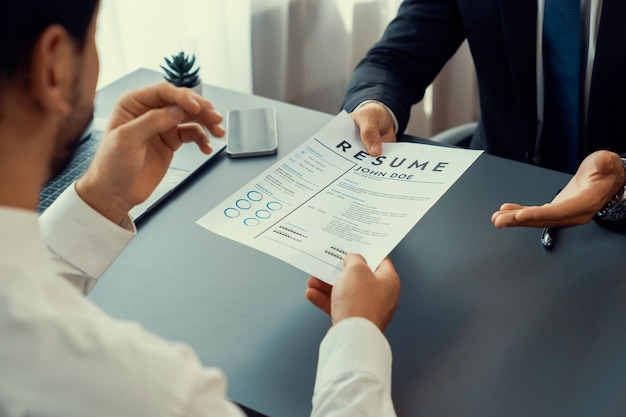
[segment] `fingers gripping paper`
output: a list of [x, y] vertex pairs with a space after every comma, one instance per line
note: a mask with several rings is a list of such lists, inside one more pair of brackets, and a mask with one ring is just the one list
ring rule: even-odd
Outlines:
[[358, 128], [347, 112], [342, 112], [323, 128], [291, 153], [261, 174], [198, 220], [199, 225], [213, 232], [265, 252], [331, 284], [335, 281], [343, 268], [343, 257], [348, 253], [361, 253], [373, 271], [421, 218], [483, 152], [410, 143], [383, 144], [383, 154], [378, 157], [368, 156], [361, 143]]

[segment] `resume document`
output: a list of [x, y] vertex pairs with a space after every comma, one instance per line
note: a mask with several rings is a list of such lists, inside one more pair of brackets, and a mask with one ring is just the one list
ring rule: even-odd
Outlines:
[[483, 151], [479, 151], [411, 143], [384, 143], [382, 156], [373, 157], [366, 153], [360, 139], [358, 127], [345, 110], [295, 150], [240, 189], [197, 221], [199, 225], [213, 232], [269, 254], [333, 285], [343, 268], [343, 258], [348, 253], [360, 253], [367, 261], [373, 271], [421, 218], [470, 166]]

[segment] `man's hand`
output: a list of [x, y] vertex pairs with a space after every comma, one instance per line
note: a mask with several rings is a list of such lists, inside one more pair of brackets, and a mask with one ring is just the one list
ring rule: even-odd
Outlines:
[[383, 332], [391, 320], [398, 301], [400, 286], [400, 280], [390, 259], [386, 258], [373, 274], [362, 255], [348, 254], [344, 260], [344, 270], [335, 283], [334, 287], [314, 277], [310, 277], [305, 295], [310, 302], [331, 316], [333, 325], [348, 317], [363, 317], [373, 322]]
[[187, 89], [177, 88], [165, 82], [128, 93], [117, 104], [111, 116], [110, 122], [93, 162], [84, 175], [76, 184], [76, 190], [83, 200], [100, 213], [117, 224], [122, 221], [130, 209], [146, 200], [162, 179], [168, 168], [175, 152], [184, 142], [196, 142], [201, 151], [208, 154], [211, 150], [208, 137], [201, 125], [206, 126], [213, 136], [221, 137], [225, 134], [221, 125], [222, 117], [207, 100]]
[[394, 121], [388, 110], [383, 106], [374, 102], [365, 104], [350, 114], [360, 128], [361, 139], [368, 154], [375, 157], [381, 155], [382, 151], [382, 142], [395, 142], [396, 140]]
[[591, 154], [584, 159], [576, 173], [562, 191], [551, 202], [541, 206], [523, 206], [518, 204], [506, 203], [501, 206], [500, 210], [494, 213], [491, 219], [496, 228], [520, 226], [535, 227], [561, 227], [585, 224], [590, 221], [593, 217], [624, 185], [625, 178], [623, 166], [619, 155], [608, 151], [598, 151]]

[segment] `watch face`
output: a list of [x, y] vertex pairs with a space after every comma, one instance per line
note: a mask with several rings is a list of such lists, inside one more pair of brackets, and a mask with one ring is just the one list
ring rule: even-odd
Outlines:
[[626, 197], [623, 195], [619, 202], [614, 206], [613, 207], [610, 212], [610, 220], [613, 221], [620, 221], [624, 220], [624, 219], [626, 208], [625, 209], [626, 203]]
[[594, 220], [600, 225], [610, 229], [620, 229], [618, 230], [626, 229], [626, 197], [622, 196], [615, 203], [613, 199], [594, 216]]

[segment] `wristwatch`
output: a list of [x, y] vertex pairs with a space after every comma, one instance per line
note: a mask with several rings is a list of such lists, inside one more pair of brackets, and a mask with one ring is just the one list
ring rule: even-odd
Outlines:
[[[613, 223], [617, 222], [620, 223], [626, 223], [626, 202], [626, 182], [623, 188], [614, 196], [611, 199], [594, 217], [594, 218], [598, 223], [609, 226]], [[621, 160], [626, 174], [626, 158], [622, 158]]]

